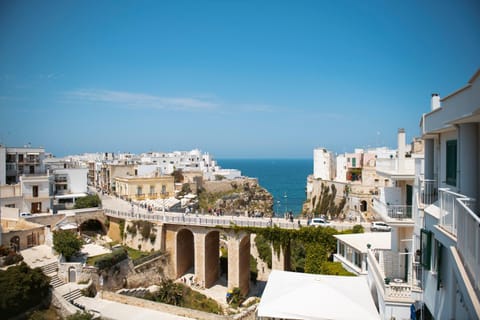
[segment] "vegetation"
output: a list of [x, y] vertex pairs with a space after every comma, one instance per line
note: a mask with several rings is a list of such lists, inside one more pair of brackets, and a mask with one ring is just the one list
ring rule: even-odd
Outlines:
[[55, 308], [56, 307], [51, 306], [47, 309], [42, 309], [36, 310], [32, 313], [30, 315], [27, 320], [57, 320], [61, 318], [57, 315]]
[[101, 205], [101, 201], [100, 197], [96, 194], [92, 195], [88, 195], [84, 197], [78, 198], [77, 199], [74, 208], [76, 209], [89, 208], [100, 207]]
[[231, 295], [228, 302], [232, 307], [237, 308], [239, 307], [241, 303], [245, 300], [245, 298], [242, 294], [240, 288], [236, 287], [232, 289]]
[[261, 234], [257, 234], [255, 238], [255, 242], [259, 255], [260, 258], [266, 263], [267, 263], [268, 268], [272, 268], [272, 252], [270, 244]]
[[153, 243], [155, 242], [156, 236], [154, 226], [152, 222], [148, 221], [140, 220], [132, 221], [132, 222], [129, 226], [128, 224], [126, 230], [129, 235], [130, 233], [132, 237], [135, 237], [139, 231], [142, 238], [144, 240], [150, 240], [152, 244]]
[[[15, 264], [21, 261], [23, 261], [23, 257], [21, 254], [17, 253], [13, 250], [4, 246], [0, 246], [0, 257], [4, 257], [3, 265], [7, 266], [10, 265]], [[2, 266], [1, 263], [0, 266]]]
[[60, 230], [58, 231], [54, 231], [53, 236], [53, 242], [54, 248], [57, 252], [61, 254], [69, 261], [72, 256], [79, 252], [83, 245], [83, 241], [79, 238], [78, 238], [76, 234], [70, 231], [66, 230]]
[[22, 262], [20, 265], [11, 267], [4, 271], [0, 270], [0, 314], [5, 318], [10, 318], [39, 304], [49, 295], [49, 278], [43, 274], [40, 268], [31, 269], [29, 266]]
[[174, 305], [217, 314], [221, 314], [222, 310], [221, 306], [216, 301], [201, 294], [180, 283], [175, 283], [171, 280], [165, 279], [162, 282], [158, 291], [153, 293], [148, 293], [143, 297], [146, 299]]
[[94, 261], [94, 266], [98, 268], [100, 270], [105, 270], [110, 268], [120, 262], [128, 258], [127, 251], [123, 248], [118, 248], [113, 251], [113, 252], [99, 257], [95, 260]]
[[[261, 259], [266, 262], [269, 268], [271, 268], [272, 254], [271, 245], [274, 249], [274, 253], [278, 253], [281, 247], [285, 250], [289, 247], [291, 255], [291, 270], [299, 272], [303, 272], [322, 274], [341, 274], [346, 270], [340, 271], [341, 265], [332, 265], [329, 260], [332, 254], [336, 249], [336, 240], [333, 235], [340, 233], [331, 227], [319, 228], [303, 228], [295, 230], [289, 229], [281, 229], [277, 227], [269, 228], [235, 227], [238, 231], [243, 230], [256, 234], [255, 242]], [[357, 232], [361, 230], [360, 226], [355, 228], [341, 233], [348, 233]]]
[[119, 222], [119, 226], [121, 239], [124, 239], [125, 237], [125, 220], [123, 219], [122, 218]]

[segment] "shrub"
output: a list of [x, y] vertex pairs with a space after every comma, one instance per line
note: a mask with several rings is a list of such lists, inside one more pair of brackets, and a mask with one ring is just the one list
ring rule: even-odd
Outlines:
[[13, 251], [10, 251], [8, 255], [6, 256], [4, 261], [4, 265], [8, 266], [9, 265], [15, 264], [21, 261], [23, 261], [23, 256]]
[[48, 297], [50, 284], [49, 283], [49, 278], [45, 275], [43, 273], [40, 268], [31, 269], [29, 266], [22, 262], [20, 265], [11, 267], [4, 271], [0, 271], [0, 313], [3, 318], [9, 318], [27, 310], [32, 307], [37, 305], [42, 302], [45, 297]]
[[99, 270], [103, 270], [111, 268], [113, 266], [121, 261], [128, 258], [127, 251], [123, 248], [118, 248], [111, 253], [106, 255], [95, 261], [95, 265]]
[[76, 200], [74, 208], [77, 209], [87, 208], [91, 208], [100, 207], [101, 205], [101, 201], [100, 197], [96, 194], [92, 195], [88, 195], [84, 197], [79, 198]]
[[53, 239], [54, 249], [58, 252], [62, 254], [67, 260], [67, 261], [80, 250], [83, 245], [83, 241], [79, 238], [78, 238], [76, 234], [70, 231], [66, 230], [60, 230], [58, 231], [54, 231], [53, 235]]
[[89, 320], [93, 319], [93, 315], [89, 314], [89, 313], [77, 311], [76, 313], [67, 317], [66, 320]]

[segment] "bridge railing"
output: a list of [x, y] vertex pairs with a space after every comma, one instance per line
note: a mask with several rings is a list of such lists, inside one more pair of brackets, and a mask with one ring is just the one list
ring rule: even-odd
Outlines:
[[166, 215], [153, 213], [135, 213], [109, 209], [104, 209], [106, 215], [114, 217], [141, 220], [156, 221], [165, 223], [190, 225], [211, 226], [229, 226], [233, 225], [249, 227], [269, 227], [275, 225], [284, 229], [297, 229], [299, 228], [298, 224], [286, 221], [281, 221], [284, 219], [274, 219], [271, 221], [254, 218], [243, 218], [232, 216], [216, 216], [185, 214], [181, 214], [175, 213], [175, 215], [167, 214]]

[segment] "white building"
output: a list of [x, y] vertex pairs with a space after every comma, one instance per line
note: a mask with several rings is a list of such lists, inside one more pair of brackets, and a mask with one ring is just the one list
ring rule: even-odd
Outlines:
[[43, 161], [45, 158], [45, 148], [33, 148], [29, 146], [21, 147], [7, 147], [0, 145], [0, 185], [9, 184], [14, 184], [20, 182], [20, 176], [26, 174], [42, 174], [46, 173]]
[[420, 249], [422, 254], [424, 299], [425, 309], [436, 319], [480, 319], [480, 214], [478, 203], [480, 192], [480, 72], [479, 69], [464, 87], [440, 100], [437, 94], [432, 95], [431, 111], [422, 116], [421, 126], [425, 147], [425, 158], [424, 177], [420, 177], [423, 187], [422, 199], [439, 199], [419, 212], [424, 215]]
[[[424, 160], [413, 157], [414, 169], [408, 164], [400, 164], [402, 152], [394, 164], [377, 169], [383, 174], [387, 175], [395, 182], [396, 192], [386, 192], [377, 199], [374, 206], [377, 213], [392, 225], [391, 251], [368, 250], [368, 276], [370, 287], [382, 319], [409, 319], [412, 305], [423, 319], [480, 319], [480, 218], [475, 199], [479, 197], [480, 176], [480, 69], [466, 86], [441, 100], [437, 95], [432, 95], [432, 110], [422, 116], [421, 125], [424, 142]], [[389, 203], [393, 199], [401, 204]]]
[[335, 176], [335, 157], [333, 153], [329, 151], [324, 148], [315, 148], [313, 152], [314, 163], [313, 164], [313, 171], [314, 179], [333, 180]]

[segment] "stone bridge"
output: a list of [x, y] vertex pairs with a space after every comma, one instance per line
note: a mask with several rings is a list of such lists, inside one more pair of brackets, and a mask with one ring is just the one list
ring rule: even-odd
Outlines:
[[63, 214], [64, 218], [57, 222], [56, 225], [57, 228], [62, 225], [69, 224], [76, 224], [80, 229], [82, 224], [90, 220], [96, 220], [101, 223], [102, 227], [105, 232], [108, 230], [107, 226], [108, 222], [108, 218], [105, 214], [103, 209], [97, 208], [88, 208], [84, 209], [80, 209], [59, 211], [59, 216]]
[[[161, 235], [161, 241], [160, 248], [168, 252], [170, 257], [168, 275], [173, 278], [179, 278], [188, 273], [193, 271], [196, 285], [208, 288], [214, 285], [220, 276], [220, 243], [224, 242], [228, 251], [228, 289], [239, 287], [244, 294], [248, 294], [250, 281], [250, 234], [244, 231], [233, 230], [232, 225], [242, 226], [265, 227], [271, 226], [271, 222], [253, 218], [247, 219], [236, 217], [195, 216], [193, 215], [187, 216], [180, 214], [145, 214], [122, 212], [115, 210], [105, 209], [105, 213], [111, 221], [110, 229], [117, 219], [134, 220], [146, 220], [155, 223]], [[288, 267], [288, 261], [284, 260], [284, 255], [282, 251], [278, 254], [272, 254], [272, 268], [284, 270]], [[282, 221], [280, 227], [297, 228], [296, 224]]]

